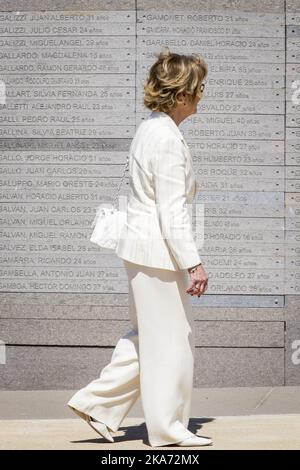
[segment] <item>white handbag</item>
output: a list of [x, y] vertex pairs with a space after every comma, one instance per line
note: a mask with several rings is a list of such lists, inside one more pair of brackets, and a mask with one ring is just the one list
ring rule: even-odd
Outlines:
[[113, 202], [112, 207], [109, 207], [102, 204], [98, 206], [95, 217], [91, 225], [93, 229], [90, 239], [91, 242], [101, 247], [113, 250], [117, 248], [121, 233], [127, 218], [127, 213], [124, 211], [118, 210], [116, 206], [116, 201], [119, 195], [119, 193], [129, 162], [129, 156], [127, 158], [120, 184]]

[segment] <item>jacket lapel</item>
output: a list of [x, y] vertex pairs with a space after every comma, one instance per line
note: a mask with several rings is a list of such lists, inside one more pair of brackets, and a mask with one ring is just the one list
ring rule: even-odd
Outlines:
[[192, 157], [191, 154], [190, 149], [181, 132], [179, 128], [172, 118], [166, 113], [161, 111], [152, 111], [149, 116], [148, 119], [159, 118], [164, 119], [166, 123], [167, 123], [180, 139], [184, 144], [187, 150], [189, 160], [187, 164], [187, 173], [192, 175], [192, 182], [193, 190], [192, 199], [193, 199], [196, 193], [197, 185], [197, 183], [193, 167]]
[[167, 113], [160, 111], [152, 111], [149, 116], [149, 119], [157, 118], [161, 118], [166, 120], [165, 121], [173, 130], [177, 135], [183, 142], [188, 149], [188, 146], [179, 128], [175, 122]]

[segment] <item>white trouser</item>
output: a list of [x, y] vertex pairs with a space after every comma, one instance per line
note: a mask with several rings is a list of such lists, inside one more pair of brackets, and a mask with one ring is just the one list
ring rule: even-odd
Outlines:
[[140, 395], [146, 424], [150, 446], [157, 446], [175, 443], [195, 435], [187, 429], [189, 419], [193, 384], [194, 352], [195, 345], [192, 310], [188, 295], [185, 290], [188, 286], [188, 271], [174, 271], [144, 266], [123, 260], [128, 277], [129, 299], [129, 312], [132, 326], [132, 330], [119, 339], [113, 352], [110, 363], [103, 368], [99, 377], [80, 390], [69, 400], [68, 405], [103, 422], [113, 431], [117, 431], [121, 423]]

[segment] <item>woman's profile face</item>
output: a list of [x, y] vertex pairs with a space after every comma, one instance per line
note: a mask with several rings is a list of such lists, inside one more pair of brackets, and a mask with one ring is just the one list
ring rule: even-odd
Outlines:
[[198, 93], [194, 99], [189, 95], [183, 91], [180, 97], [181, 101], [176, 107], [170, 114], [177, 124], [178, 125], [182, 121], [191, 115], [197, 113], [197, 106], [203, 95], [203, 90], [204, 86], [199, 89]]
[[191, 104], [193, 107], [192, 113], [191, 114], [197, 113], [197, 106], [200, 100], [201, 100], [202, 94], [200, 95], [196, 95], [194, 102]]
[[188, 98], [190, 97], [186, 96], [185, 103], [187, 104], [183, 105], [183, 106], [186, 116], [188, 116], [192, 114], [196, 114], [197, 112], [197, 106], [202, 97], [202, 92], [199, 93], [201, 94], [196, 95], [196, 96], [194, 100]]

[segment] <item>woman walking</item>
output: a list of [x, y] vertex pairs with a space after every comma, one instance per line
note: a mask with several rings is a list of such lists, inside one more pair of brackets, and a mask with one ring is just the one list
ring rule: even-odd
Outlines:
[[192, 202], [196, 193], [196, 184], [191, 157], [187, 144], [178, 127], [179, 123], [197, 111], [197, 105], [202, 96], [204, 84], [208, 71], [205, 61], [195, 54], [181, 55], [168, 51], [159, 54], [149, 73], [144, 89], [144, 105], [153, 112], [139, 126], [131, 143], [129, 159], [130, 190], [127, 208], [127, 219], [116, 252], [123, 262], [128, 279], [129, 293], [129, 311], [132, 329], [119, 340], [113, 352], [110, 363], [103, 368], [99, 377], [77, 392], [68, 402], [68, 406], [80, 416], [102, 436], [113, 443], [111, 432], [115, 432], [140, 395], [149, 439], [150, 446], [178, 445], [187, 447], [212, 444], [211, 438], [197, 436], [187, 429], [192, 398], [195, 341], [192, 312], [189, 295], [202, 295], [208, 287], [208, 277], [204, 269], [193, 237], [192, 226], [186, 204]]

